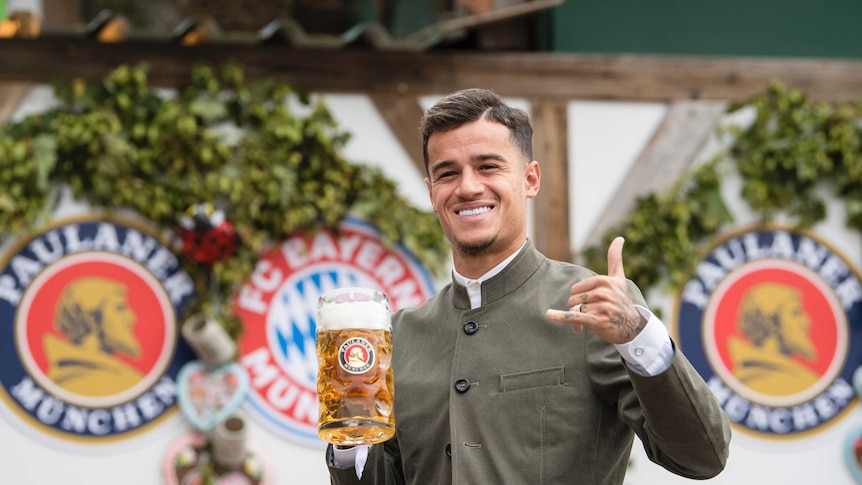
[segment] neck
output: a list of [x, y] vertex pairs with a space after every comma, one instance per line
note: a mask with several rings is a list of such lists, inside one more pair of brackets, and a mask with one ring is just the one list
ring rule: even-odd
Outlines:
[[470, 279], [477, 279], [479, 278], [521, 249], [526, 240], [521, 241], [508, 247], [505, 251], [487, 251], [480, 254], [471, 254], [453, 249], [453, 263], [456, 271], [461, 275]]

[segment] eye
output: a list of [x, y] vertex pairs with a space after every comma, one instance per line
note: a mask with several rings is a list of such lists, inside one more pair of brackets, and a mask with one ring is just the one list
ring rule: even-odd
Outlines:
[[453, 171], [446, 171], [438, 173], [437, 178], [438, 180], [453, 177], [457, 175], [457, 172]]

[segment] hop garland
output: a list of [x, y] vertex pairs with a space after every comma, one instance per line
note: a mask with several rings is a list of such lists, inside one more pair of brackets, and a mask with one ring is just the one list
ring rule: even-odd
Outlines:
[[817, 103], [776, 80], [767, 90], [731, 107], [730, 113], [752, 107], [757, 115], [748, 127], [734, 126], [719, 132], [724, 136], [733, 136], [729, 147], [682, 178], [666, 194], [650, 194], [637, 200], [635, 207], [621, 223], [604, 233], [602, 245], [587, 248], [583, 254], [587, 265], [601, 272], [606, 268], [606, 249], [614, 236], [626, 235], [626, 274], [643, 288], [662, 283], [679, 288], [693, 269], [702, 246], [733, 220], [720, 193], [721, 173], [735, 169], [743, 179], [741, 197], [765, 223], [780, 214], [787, 215], [802, 230], [826, 218], [826, 205], [814, 189], [822, 184], [830, 187], [833, 195], [845, 202], [846, 224], [851, 230], [862, 231], [862, 102], [838, 104]]
[[195, 281], [199, 298], [186, 309], [188, 314], [202, 312], [219, 318], [234, 337], [242, 330], [230, 304], [234, 290], [248, 278], [258, 257], [268, 246], [302, 230], [334, 229], [348, 213], [377, 225], [386, 244], [401, 243], [434, 272], [444, 267], [449, 248], [433, 213], [413, 208], [398, 194], [396, 184], [378, 168], [350, 163], [339, 153], [350, 136], [339, 129], [324, 102], [283, 83], [268, 80], [246, 84], [243, 70], [235, 63], [216, 68], [203, 65], [194, 68], [189, 83], [174, 93], [149, 87], [146, 65], [120, 66], [99, 82], [80, 80], [54, 87], [60, 102], [53, 108], [0, 128], [0, 184], [7, 189], [0, 193], [0, 235], [13, 236], [41, 225], [57, 205], [58, 187], [67, 187], [75, 198], [108, 211], [122, 208], [136, 211], [168, 235], [178, 231], [181, 216], [190, 208], [205, 202], [223, 212], [240, 242], [219, 258], [202, 259], [183, 258], [184, 266]]
[[[57, 186], [68, 186], [75, 197], [100, 207], [133, 209], [166, 231], [176, 231], [180, 214], [199, 203], [214, 203], [234, 226], [240, 243], [232, 255], [207, 265], [185, 260], [186, 268], [196, 281], [200, 299], [187, 310], [230, 317], [229, 296], [250, 273], [254, 263], [266, 246], [299, 231], [333, 228], [349, 212], [378, 226], [386, 243], [402, 243], [433, 271], [443, 267], [449, 249], [434, 215], [411, 207], [398, 195], [396, 185], [377, 168], [349, 163], [339, 154], [350, 135], [340, 131], [324, 103], [274, 80], [247, 85], [241, 67], [230, 64], [221, 67], [195, 66], [189, 84], [170, 97], [148, 85], [146, 66], [120, 66], [100, 82], [75, 81], [55, 88], [61, 103], [56, 107], [5, 126], [0, 131], [0, 183], [7, 189], [0, 194], [0, 234], [14, 235], [38, 226], [57, 203]], [[862, 232], [862, 103], [829, 104], [812, 102], [803, 93], [776, 82], [765, 91], [730, 109], [755, 108], [755, 122], [728, 130], [735, 139], [729, 148], [681, 179], [668, 193], [643, 196], [623, 221], [606, 233], [602, 244], [584, 250], [585, 264], [600, 271], [606, 263], [604, 250], [615, 235], [627, 235], [627, 273], [644, 288], [661, 283], [680, 284], [692, 266], [702, 245], [733, 219], [720, 195], [721, 173], [728, 165], [743, 177], [742, 197], [765, 221], [782, 212], [795, 219], [802, 229], [826, 218], [825, 204], [813, 189], [819, 184], [829, 184], [834, 195], [845, 200], [848, 227]], [[235, 336], [240, 330], [235, 321], [229, 328]]]

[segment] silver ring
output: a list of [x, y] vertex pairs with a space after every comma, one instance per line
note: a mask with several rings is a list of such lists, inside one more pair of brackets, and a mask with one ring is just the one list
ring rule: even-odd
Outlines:
[[575, 311], [583, 313], [585, 312], [586, 305], [585, 303], [581, 303], [579, 304], [578, 304]]

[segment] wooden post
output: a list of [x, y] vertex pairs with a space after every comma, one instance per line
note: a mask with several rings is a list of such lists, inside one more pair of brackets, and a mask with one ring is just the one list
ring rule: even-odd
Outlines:
[[550, 258], [566, 261], [572, 261], [569, 224], [568, 163], [568, 142], [567, 99], [531, 99], [531, 106], [534, 129], [533, 145], [534, 149], [534, 158], [539, 161], [541, 170], [541, 187], [533, 205], [533, 240], [537, 248]]
[[82, 23], [81, 14], [82, 10], [81, 5], [81, 0], [43, 0], [43, 5], [44, 27], [49, 30], [52, 29], [73, 28]]
[[422, 149], [422, 139], [418, 129], [423, 112], [419, 103], [417, 96], [408, 94], [370, 94], [370, 98], [379, 112], [386, 122], [390, 130], [394, 134], [422, 177], [425, 175], [424, 159]]
[[22, 101], [32, 87], [31, 83], [21, 82], [6, 82], [0, 84], [0, 125], [4, 124], [9, 121], [20, 105]]

